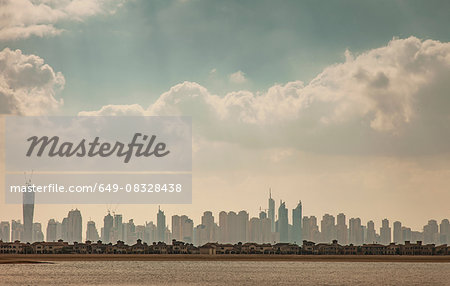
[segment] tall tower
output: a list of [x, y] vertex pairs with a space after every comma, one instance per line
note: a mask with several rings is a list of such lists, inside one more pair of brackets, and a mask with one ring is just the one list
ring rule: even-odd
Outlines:
[[285, 205], [285, 202], [281, 201], [280, 200], [280, 205], [278, 211], [278, 229], [280, 236], [280, 242], [288, 242], [288, 211]]
[[165, 242], [165, 236], [166, 224], [166, 220], [165, 215], [163, 211], [162, 212], [159, 206], [157, 216], [157, 240], [161, 242]]
[[82, 242], [82, 219], [81, 212], [77, 209], [69, 211], [69, 213], [67, 219], [67, 240], [69, 243], [78, 242]]
[[111, 231], [113, 228], [113, 218], [108, 210], [108, 214], [104, 217], [103, 238], [103, 242], [107, 243], [111, 242], [111, 236], [110, 238]]
[[23, 193], [23, 211], [24, 231], [24, 235], [22, 241], [25, 242], [32, 242], [32, 237], [33, 221], [34, 213], [35, 193], [33, 187], [31, 183], [31, 179], [29, 179], [26, 183], [26, 192]]
[[275, 232], [275, 201], [272, 199], [271, 194], [271, 190], [269, 187], [269, 191], [268, 208], [268, 216], [271, 221], [271, 232]]
[[300, 200], [297, 206], [297, 207], [292, 210], [293, 226], [293, 231], [292, 242], [296, 242], [299, 246], [302, 242], [302, 204]]

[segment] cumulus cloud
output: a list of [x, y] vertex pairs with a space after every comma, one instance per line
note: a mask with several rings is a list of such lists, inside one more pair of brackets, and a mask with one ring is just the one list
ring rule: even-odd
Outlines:
[[39, 115], [48, 113], [58, 109], [63, 103], [62, 99], [56, 99], [56, 93], [64, 87], [65, 81], [64, 77], [60, 72], [56, 72], [47, 64], [45, 64], [43, 59], [35, 55], [25, 55], [19, 50], [13, 51], [7, 48], [0, 52], [0, 114], [6, 114], [29, 115]]
[[406, 39], [394, 39], [385, 46], [368, 51], [359, 55], [354, 55], [347, 51], [345, 61], [326, 68], [306, 85], [300, 81], [274, 85], [262, 93], [243, 91], [232, 92], [222, 96], [212, 94], [204, 87], [194, 82], [185, 82], [177, 85], [161, 95], [155, 102], [146, 109], [135, 106], [111, 106], [89, 114], [106, 114], [109, 109], [113, 113], [137, 111], [145, 115], [192, 115], [194, 124], [203, 135], [218, 140], [234, 140], [250, 146], [270, 144], [324, 151], [363, 152], [360, 148], [370, 148], [387, 152], [421, 152], [425, 149], [430, 150], [430, 143], [435, 150], [448, 148], [442, 136], [450, 137], [449, 127], [450, 84], [448, 80], [450, 73], [450, 44], [410, 37]]
[[245, 78], [245, 73], [244, 73], [240, 70], [236, 72], [229, 75], [229, 79], [231, 83], [241, 84], [246, 82], [247, 80], [246, 76]]
[[81, 21], [87, 17], [102, 13], [114, 13], [117, 8], [122, 4], [123, 0], [0, 0], [0, 40], [13, 40], [23, 38], [27, 38], [33, 35], [39, 37], [59, 35], [63, 30], [55, 25], [62, 21]]

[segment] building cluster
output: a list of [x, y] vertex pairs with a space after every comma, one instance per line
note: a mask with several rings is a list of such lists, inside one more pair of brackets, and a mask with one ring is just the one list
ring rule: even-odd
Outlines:
[[[99, 232], [94, 221], [88, 221], [84, 240], [93, 241], [101, 240], [106, 244], [121, 241], [131, 246], [138, 240], [153, 246], [153, 242], [162, 242], [168, 244], [173, 240], [180, 241], [198, 246], [213, 242], [225, 245], [236, 245], [240, 242], [244, 243], [249, 242], [262, 245], [267, 244], [285, 243], [298, 244], [305, 240], [317, 243], [329, 243], [336, 240], [345, 245], [361, 246], [366, 245], [389, 245], [393, 243], [397, 245], [404, 245], [407, 241], [414, 242], [423, 241], [424, 245], [435, 244], [433, 245], [450, 244], [450, 224], [448, 219], [444, 219], [439, 223], [435, 220], [431, 220], [423, 227], [423, 231], [414, 231], [397, 221], [393, 223], [392, 228], [388, 219], [382, 220], [381, 228], [377, 231], [372, 220], [363, 225], [360, 218], [347, 218], [342, 212], [335, 217], [326, 213], [320, 221], [314, 216], [302, 216], [302, 203], [298, 202], [295, 208], [290, 212], [282, 200], [276, 210], [275, 202], [270, 193], [267, 210], [261, 210], [258, 217], [250, 217], [248, 212], [244, 210], [237, 212], [231, 211], [227, 212], [221, 211], [216, 219], [211, 211], [204, 211], [200, 224], [195, 225], [193, 220], [185, 215], [172, 215], [170, 229], [164, 211], [158, 209], [156, 224], [150, 221], [142, 225], [135, 225], [133, 219], [124, 222], [122, 214], [108, 213], [103, 220], [103, 226]], [[44, 236], [40, 222], [33, 222], [33, 204], [23, 204], [24, 224], [19, 220], [0, 222], [0, 239], [4, 242], [14, 241], [33, 242], [44, 242]], [[68, 216], [60, 222], [54, 219], [48, 221], [46, 232], [45, 241], [50, 242], [56, 242], [60, 239], [70, 244], [83, 241], [82, 231], [83, 227], [81, 211], [76, 209], [69, 211]]]
[[373, 244], [365, 244], [358, 246], [352, 244], [348, 245], [339, 245], [336, 239], [331, 243], [316, 243], [304, 240], [302, 245], [290, 243], [277, 243], [273, 244], [267, 243], [238, 243], [234, 244], [208, 243], [197, 247], [190, 243], [173, 240], [171, 244], [167, 244], [163, 242], [148, 244], [139, 239], [136, 243], [129, 245], [120, 240], [116, 244], [108, 243], [103, 243], [100, 239], [96, 242], [87, 241], [83, 243], [74, 242], [73, 244], [59, 240], [56, 242], [45, 242], [23, 243], [19, 241], [11, 242], [6, 242], [0, 241], [0, 254], [206, 254], [210, 255], [227, 254], [267, 254], [290, 255], [450, 255], [450, 246], [445, 245], [424, 244], [420, 241], [413, 243], [407, 241], [403, 244], [390, 243], [389, 245]]

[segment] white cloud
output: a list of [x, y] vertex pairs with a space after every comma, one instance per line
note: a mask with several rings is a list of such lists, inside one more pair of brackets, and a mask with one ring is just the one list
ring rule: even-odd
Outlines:
[[81, 21], [87, 17], [103, 13], [112, 13], [122, 4], [123, 0], [2, 0], [0, 3], [0, 40], [13, 40], [23, 38], [27, 38], [33, 35], [39, 37], [59, 35], [64, 29], [56, 27], [57, 23], [65, 20], [72, 21]]
[[239, 84], [245, 83], [247, 80], [246, 76], [245, 78], [245, 73], [244, 73], [240, 70], [236, 72], [229, 75], [229, 78], [230, 82], [234, 83]]
[[[347, 51], [345, 62], [327, 67], [309, 83], [305, 85], [298, 81], [274, 85], [263, 93], [254, 93], [247, 91], [238, 91], [229, 93], [222, 97], [210, 93], [205, 87], [193, 82], [184, 82], [173, 87], [167, 92], [163, 94], [142, 113], [153, 115], [192, 115], [194, 124], [202, 135], [214, 140], [229, 140], [252, 146], [259, 144], [263, 146], [284, 146], [331, 152], [365, 152], [369, 149], [374, 152], [413, 153], [428, 151], [449, 150], [445, 139], [450, 139], [449, 108], [450, 43], [427, 40], [423, 41], [414, 37], [404, 39], [394, 39], [386, 46], [368, 51], [360, 55], [353, 55]], [[105, 108], [99, 112], [105, 115]], [[131, 108], [122, 106], [115, 109]]]
[[65, 81], [64, 76], [59, 72], [55, 72], [49, 65], [45, 64], [43, 59], [35, 55], [25, 55], [19, 50], [13, 51], [7, 48], [0, 52], [0, 70], [2, 71], [0, 75], [0, 113], [5, 114], [32, 115], [39, 115], [48, 113], [57, 110], [63, 103], [62, 99], [55, 99], [56, 93], [64, 87]]

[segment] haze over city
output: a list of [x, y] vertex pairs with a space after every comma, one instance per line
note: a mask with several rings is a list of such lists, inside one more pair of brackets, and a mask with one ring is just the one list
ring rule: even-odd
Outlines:
[[[282, 6], [271, 1], [264, 1], [257, 6], [235, 0], [224, 3], [197, 1], [102, 1], [86, 6], [48, 1], [39, 6], [30, 1], [8, 1], [3, 8], [9, 18], [0, 25], [0, 113], [4, 115], [186, 115], [193, 117], [193, 205], [162, 205], [168, 215], [183, 213], [197, 221], [205, 209], [217, 214], [222, 210], [247, 210], [251, 216], [258, 216], [260, 206], [266, 206], [267, 188], [272, 187], [275, 198], [285, 200], [289, 210], [300, 200], [304, 203], [304, 215], [321, 217], [326, 213], [336, 215], [342, 212], [349, 217], [360, 217], [363, 222], [373, 220], [378, 229], [382, 220], [399, 221], [415, 230], [421, 230], [430, 218], [440, 221], [448, 216], [450, 196], [449, 101], [450, 48], [448, 1], [439, 1], [442, 8], [422, 2], [386, 1], [382, 4], [354, 1], [327, 4], [291, 1]], [[35, 205], [35, 220], [44, 223], [53, 218], [61, 220], [70, 209], [78, 208], [85, 218], [92, 218], [98, 226], [109, 208], [140, 224], [155, 219], [157, 205], [116, 205]], [[0, 221], [22, 218], [21, 205], [6, 205], [3, 194], [0, 198]], [[4, 194], [4, 166], [0, 163], [0, 193]], [[0, 130], [0, 146], [4, 146], [4, 130]], [[1, 151], [0, 162], [5, 160]]]

